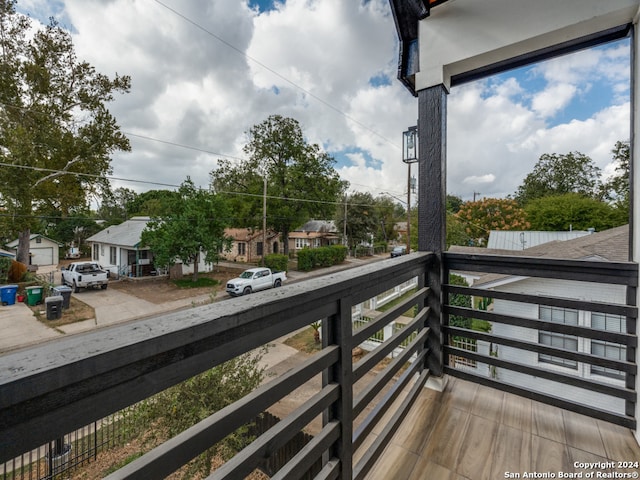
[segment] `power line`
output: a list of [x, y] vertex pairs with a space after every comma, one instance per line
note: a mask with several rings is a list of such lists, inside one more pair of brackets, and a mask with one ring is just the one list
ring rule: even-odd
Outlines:
[[337, 107], [291, 80], [265, 64], [247, 54], [232, 44], [183, 14], [165, 4], [159, 0], [153, 0], [157, 3], [174, 14], [217, 40], [240, 55], [258, 65], [288, 83], [295, 88], [308, 95], [320, 103], [333, 110], [347, 119], [380, 138], [391, 145], [400, 150], [401, 147], [370, 127], [352, 117]]

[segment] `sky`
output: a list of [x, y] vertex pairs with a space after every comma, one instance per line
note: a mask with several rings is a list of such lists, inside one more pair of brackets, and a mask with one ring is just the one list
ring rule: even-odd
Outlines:
[[[78, 57], [91, 63], [100, 72], [112, 77], [116, 74], [132, 76], [131, 92], [117, 97], [108, 107], [131, 142], [132, 152], [113, 154], [113, 187], [127, 187], [137, 192], [179, 185], [188, 175], [197, 185], [208, 187], [209, 175], [221, 158], [245, 159], [246, 131], [275, 113], [297, 119], [308, 142], [315, 143], [336, 159], [336, 171], [350, 183], [349, 193], [360, 191], [406, 198], [407, 168], [401, 157], [402, 132], [417, 122], [417, 101], [397, 79], [398, 37], [387, 0], [18, 0], [18, 10], [41, 22], [53, 17], [71, 32]], [[466, 200], [485, 197], [502, 198], [514, 193], [543, 153], [580, 152], [591, 157], [607, 176], [614, 172], [611, 152], [616, 142], [629, 140], [629, 41], [624, 40], [453, 88], [448, 96], [447, 191]]]

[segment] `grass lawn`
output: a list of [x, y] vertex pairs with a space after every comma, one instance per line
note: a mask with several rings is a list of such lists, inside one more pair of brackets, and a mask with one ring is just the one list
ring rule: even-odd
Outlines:
[[180, 279], [171, 281], [180, 288], [190, 288], [213, 287], [220, 283], [218, 280], [202, 276], [194, 283], [190, 278], [186, 279]]

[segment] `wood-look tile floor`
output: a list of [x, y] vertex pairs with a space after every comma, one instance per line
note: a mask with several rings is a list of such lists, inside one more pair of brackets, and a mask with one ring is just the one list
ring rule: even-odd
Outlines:
[[425, 388], [401, 426], [368, 476], [367, 480], [488, 480], [508, 478], [536, 478], [532, 474], [556, 474], [545, 478], [561, 478], [559, 473], [580, 474], [572, 478], [589, 478], [586, 472], [593, 472], [593, 478], [608, 478], [597, 472], [640, 472], [640, 468], [583, 468], [575, 463], [608, 462], [640, 462], [640, 449], [631, 430], [459, 379], [450, 378], [443, 394]]

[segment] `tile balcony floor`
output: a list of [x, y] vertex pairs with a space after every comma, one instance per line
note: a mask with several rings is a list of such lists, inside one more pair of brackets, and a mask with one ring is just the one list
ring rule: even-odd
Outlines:
[[[489, 480], [507, 478], [622, 478], [605, 475], [613, 473], [640, 473], [640, 468], [617, 468], [617, 462], [640, 462], [640, 449], [631, 431], [628, 429], [460, 379], [450, 378], [442, 394], [425, 388], [367, 478], [371, 480], [415, 480], [422, 479], [445, 480]], [[614, 462], [616, 468], [584, 467], [576, 466], [576, 462]], [[559, 472], [575, 475], [562, 477]], [[548, 474], [538, 477], [531, 474]]]

